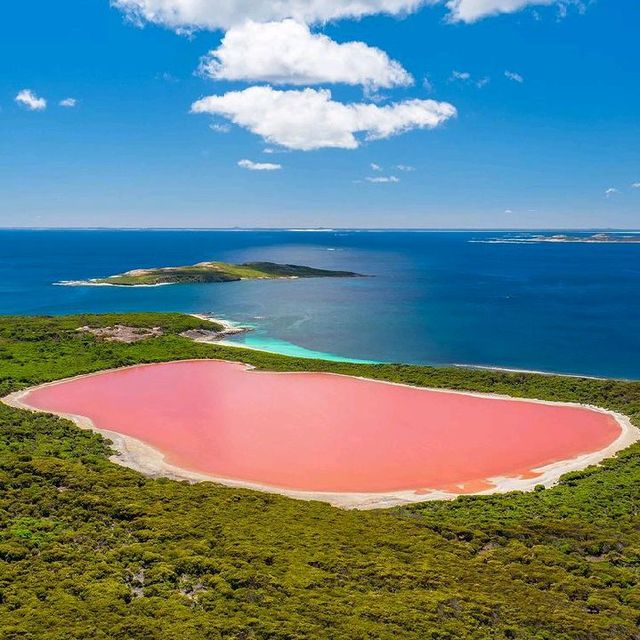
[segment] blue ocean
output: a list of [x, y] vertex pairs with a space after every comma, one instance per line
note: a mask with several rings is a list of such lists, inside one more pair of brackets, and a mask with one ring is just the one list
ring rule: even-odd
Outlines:
[[[144, 310], [207, 313], [253, 327], [253, 331], [235, 339], [250, 346], [283, 353], [313, 357], [442, 365], [468, 365], [635, 379], [640, 379], [640, 243], [520, 242], [521, 232], [462, 232], [311, 230], [268, 231], [130, 230], [0, 230], [0, 314], [51, 314]], [[135, 288], [54, 286], [54, 282], [107, 276], [135, 268], [190, 264], [212, 259], [230, 262], [261, 260], [357, 271], [371, 278], [262, 281]]]

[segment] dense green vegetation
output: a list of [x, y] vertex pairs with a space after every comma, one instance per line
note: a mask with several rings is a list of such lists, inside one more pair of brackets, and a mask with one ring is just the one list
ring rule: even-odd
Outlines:
[[[427, 503], [389, 511], [347, 512], [325, 505], [203, 483], [196, 485], [147, 478], [108, 462], [109, 446], [98, 436], [56, 417], [16, 410], [0, 404], [0, 636], [3, 640], [122, 639], [212, 640], [377, 639], [453, 640], [464, 639], [583, 640], [640, 639], [640, 446], [632, 447], [604, 465], [567, 475], [556, 489], [489, 497], [464, 497], [449, 503]], [[209, 324], [183, 315], [132, 314], [54, 318], [0, 318], [0, 395], [48, 380], [134, 363], [198, 357], [230, 358], [277, 370], [327, 370], [437, 387], [488, 391], [555, 400], [584, 401], [621, 411], [640, 422], [640, 383], [408, 366], [346, 364], [297, 359], [192, 342], [177, 335], [189, 328], [211, 328]], [[119, 325], [162, 326], [165, 335], [134, 344], [106, 343], [76, 327]]]
[[151, 269], [140, 269], [104, 278], [99, 278], [87, 281], [94, 284], [105, 284], [125, 286], [191, 283], [214, 283], [229, 282], [250, 279], [307, 278], [330, 277], [356, 277], [360, 274], [346, 271], [333, 271], [297, 265], [280, 264], [269, 262], [249, 262], [241, 264], [232, 264], [221, 262], [203, 262], [193, 266], [170, 267]]

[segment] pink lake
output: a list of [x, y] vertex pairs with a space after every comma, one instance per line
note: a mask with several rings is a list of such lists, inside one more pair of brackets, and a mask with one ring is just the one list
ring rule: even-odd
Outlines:
[[273, 373], [248, 370], [243, 364], [218, 361], [185, 361], [135, 367], [101, 373], [32, 390], [22, 400], [35, 409], [89, 417], [96, 427], [133, 437], [163, 452], [167, 462], [181, 468], [218, 477], [288, 489], [319, 492], [376, 492], [445, 490], [461, 493], [487, 488], [487, 479], [499, 476], [531, 476], [531, 469], [605, 448], [618, 438], [622, 429], [611, 415], [586, 408], [499, 399], [428, 390], [324, 373]]

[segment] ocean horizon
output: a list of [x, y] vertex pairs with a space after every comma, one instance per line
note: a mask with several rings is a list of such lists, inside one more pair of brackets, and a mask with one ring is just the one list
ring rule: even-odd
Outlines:
[[[205, 313], [252, 327], [252, 332], [229, 339], [238, 344], [295, 356], [338, 360], [483, 367], [630, 379], [640, 379], [640, 364], [635, 356], [640, 350], [638, 296], [640, 292], [639, 242], [537, 242], [530, 239], [537, 234], [570, 234], [581, 239], [597, 232], [637, 235], [637, 230], [510, 229], [444, 230], [412, 229], [4, 229], [0, 230], [0, 314], [51, 315], [121, 311], [171, 311]], [[236, 282], [223, 284], [195, 284], [148, 288], [54, 286], [54, 282], [102, 277], [136, 268], [192, 264], [206, 260], [237, 262], [264, 260], [354, 271], [373, 277], [358, 279]]]

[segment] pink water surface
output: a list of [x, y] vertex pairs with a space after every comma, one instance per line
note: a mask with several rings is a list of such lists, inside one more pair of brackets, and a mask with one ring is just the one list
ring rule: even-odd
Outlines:
[[215, 476], [290, 489], [338, 492], [378, 492], [439, 489], [462, 492], [485, 488], [490, 477], [528, 475], [535, 467], [605, 448], [620, 435], [620, 427], [610, 415], [582, 408], [474, 397], [455, 393], [432, 391], [321, 373], [272, 373], [247, 370], [242, 364], [217, 361], [191, 361], [159, 364], [106, 372], [33, 390], [23, 399], [30, 407], [90, 417], [96, 427], [135, 437], [163, 452], [170, 464]]

